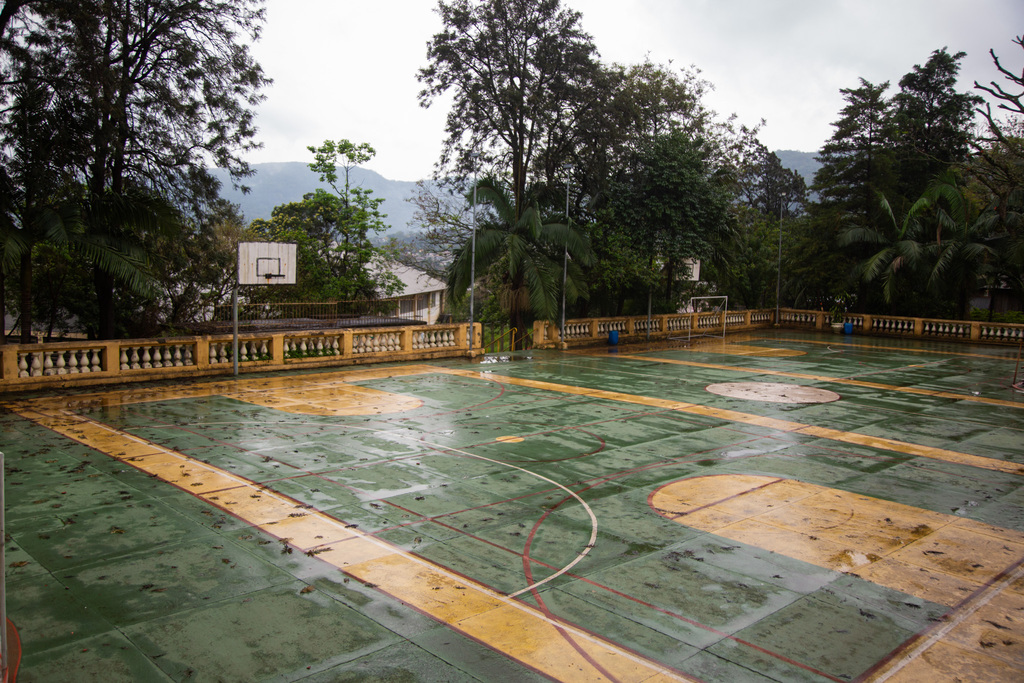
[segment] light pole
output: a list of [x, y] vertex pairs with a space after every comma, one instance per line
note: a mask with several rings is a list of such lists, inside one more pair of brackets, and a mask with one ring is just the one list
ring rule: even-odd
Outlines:
[[566, 164], [562, 167], [566, 172], [567, 176], [566, 183], [566, 229], [564, 249], [562, 289], [562, 316], [560, 332], [560, 341], [562, 345], [566, 345], [565, 332], [566, 310], [566, 298], [567, 266], [568, 256], [567, 245], [571, 226], [570, 207], [571, 173], [574, 167], [570, 164]]
[[471, 282], [470, 313], [469, 344], [471, 358], [474, 350], [474, 339], [475, 335], [474, 325], [475, 321], [474, 316], [475, 290], [475, 262], [476, 220], [477, 190], [477, 161], [479, 156], [478, 152], [475, 151], [470, 154], [473, 164], [473, 192], [471, 222], [472, 227], [471, 248]]
[[782, 247], [782, 232], [783, 210], [783, 204], [780, 196], [779, 225], [779, 239], [778, 258], [777, 281], [777, 285], [776, 314], [774, 323], [777, 328], [780, 324], [780, 312], [781, 290], [781, 269]]

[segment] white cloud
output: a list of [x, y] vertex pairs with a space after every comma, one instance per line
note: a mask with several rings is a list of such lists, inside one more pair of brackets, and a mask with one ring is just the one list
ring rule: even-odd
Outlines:
[[[655, 62], [698, 66], [715, 88], [706, 101], [722, 115], [736, 113], [743, 124], [767, 120], [760, 139], [771, 149], [816, 150], [832, 134], [831, 125], [843, 104], [839, 88], [856, 87], [861, 76], [874, 83], [890, 81], [894, 93], [899, 79], [940, 47], [969, 53], [962, 63], [960, 90], [998, 78], [987, 51], [994, 47], [1006, 64], [1020, 70], [1024, 53], [1010, 41], [1024, 31], [1024, 3], [1014, 0], [690, 0], [562, 0], [583, 14], [583, 24], [606, 62], [636, 63], [648, 56]], [[380, 0], [358, 3], [352, 0], [269, 0], [265, 35], [253, 52], [275, 83], [261, 109], [258, 123], [264, 149], [249, 156], [251, 161], [309, 161], [306, 146], [341, 137], [372, 144], [379, 154], [369, 167], [392, 179], [413, 180], [429, 176], [443, 140], [446, 105], [438, 103], [426, 111], [418, 105], [416, 72], [426, 64], [426, 42], [441, 28], [431, 0]]]

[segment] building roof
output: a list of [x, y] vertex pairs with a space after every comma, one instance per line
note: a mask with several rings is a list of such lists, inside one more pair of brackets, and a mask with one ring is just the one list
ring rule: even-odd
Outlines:
[[439, 291], [443, 291], [446, 287], [445, 283], [417, 269], [399, 264], [395, 264], [390, 271], [402, 281], [404, 287], [400, 295], [405, 296], [434, 292]]

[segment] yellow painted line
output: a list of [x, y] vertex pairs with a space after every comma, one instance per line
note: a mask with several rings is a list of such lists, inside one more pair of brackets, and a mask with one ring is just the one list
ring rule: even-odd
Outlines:
[[[783, 348], [764, 347], [731, 343], [724, 343], [720, 345], [700, 345], [699, 352], [723, 355], [750, 356], [759, 357], [789, 357], [806, 355], [805, 351]], [[691, 352], [698, 349], [690, 348]]]
[[[295, 414], [346, 416], [402, 412], [420, 407], [423, 403], [419, 399], [351, 384], [358, 381], [423, 374], [431, 371], [427, 366], [412, 365], [395, 368], [359, 370], [345, 373], [344, 377], [336, 373], [318, 373], [267, 378], [250, 378], [198, 383], [169, 387], [136, 388], [62, 397], [48, 397], [18, 402], [19, 410], [32, 410], [39, 407], [51, 413], [57, 400], [65, 410], [97, 409], [127, 404], [220, 396]], [[49, 419], [60, 419], [51, 414]]]
[[[691, 403], [500, 375], [493, 373], [417, 364], [390, 368], [365, 369], [343, 373], [321, 373], [264, 379], [231, 380], [163, 389], [137, 389], [63, 398], [43, 398], [8, 404], [10, 409], [20, 412], [57, 405], [69, 410], [142, 402], [222, 395], [256, 404], [260, 400], [267, 400], [267, 407], [282, 409], [273, 403], [273, 395], [289, 391], [300, 397], [307, 391], [319, 391], [323, 401], [324, 411], [313, 414], [364, 415], [356, 397], [368, 395], [356, 391], [332, 393], [331, 387], [348, 386], [353, 382], [430, 374], [446, 374], [554, 392], [670, 410], [789, 432], [1017, 475], [1024, 475], [1024, 465], [881, 437], [876, 437], [730, 410], [710, 407]], [[374, 414], [409, 410], [418, 400], [387, 392], [380, 392], [372, 401]], [[759, 372], [755, 370], [681, 361], [665, 361], [675, 363], [720, 369]], [[834, 382], [831, 378], [768, 371], [763, 373]], [[63, 418], [49, 408], [41, 419], [60, 422]], [[394, 411], [387, 408], [387, 400], [394, 400], [396, 407]], [[302, 409], [313, 410], [308, 400]]]
[[891, 439], [860, 434], [751, 414], [732, 410], [709, 407], [689, 403], [603, 390], [596, 390], [541, 381], [470, 371], [438, 367], [431, 371], [475, 378], [518, 386], [522, 386], [560, 393], [591, 397], [710, 417], [738, 423], [769, 428], [784, 432], [798, 433], [820, 438], [922, 457], [1017, 475], [1024, 475], [1024, 465], [985, 457]]
[[[868, 350], [893, 351], [922, 354], [978, 358], [998, 361], [1006, 359], [995, 356], [984, 354], [972, 353], [916, 348], [883, 346], [867, 344], [860, 344], [847, 341], [843, 341], [842, 348], [855, 348]], [[801, 339], [797, 341], [802, 344], [812, 344], [824, 346], [831, 346], [836, 344], [835, 340], [831, 341]], [[955, 340], [908, 338], [908, 340], [956, 343], [963, 343]], [[760, 338], [760, 340], [768, 342], [779, 341], [768, 338]], [[1013, 349], [1009, 345], [1006, 349]]]
[[565, 622], [555, 620], [539, 610], [351, 527], [336, 519], [246, 479], [80, 415], [68, 413], [59, 398], [48, 411], [43, 400], [34, 400], [32, 407], [21, 410], [13, 403], [10, 409], [69, 438], [96, 449], [181, 488], [359, 580], [393, 596], [429, 616], [551, 678], [562, 681], [611, 681], [645, 683], [697, 680], [678, 673]]
[[804, 482], [759, 475], [712, 475], [683, 479], [659, 488], [648, 499], [654, 511], [683, 525], [833, 570], [848, 573], [911, 596], [952, 607], [939, 626], [912, 641], [904, 651], [882, 663], [868, 678], [875, 681], [968, 680], [1024, 680], [1024, 554], [1024, 533], [967, 519]]

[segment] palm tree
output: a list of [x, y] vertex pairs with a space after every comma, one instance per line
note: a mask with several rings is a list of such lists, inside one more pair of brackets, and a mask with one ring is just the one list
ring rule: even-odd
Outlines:
[[990, 211], [980, 212], [976, 204], [966, 194], [958, 176], [948, 169], [935, 179], [898, 224], [888, 202], [883, 196], [880, 201], [883, 211], [890, 219], [893, 232], [889, 233], [870, 227], [849, 228], [840, 239], [841, 244], [867, 243], [880, 245], [881, 249], [861, 264], [859, 271], [865, 282], [880, 281], [885, 302], [895, 304], [900, 296], [917, 290], [921, 286], [939, 301], [948, 296], [955, 300], [958, 314], [965, 319], [969, 316], [969, 297], [979, 289], [990, 269], [989, 262], [994, 253], [989, 241], [998, 222], [997, 213]]
[[[586, 293], [580, 266], [589, 266], [593, 261], [593, 254], [588, 240], [570, 225], [548, 221], [543, 216], [536, 200], [531, 199], [523, 206], [517, 206], [507, 186], [492, 179], [484, 179], [476, 184], [476, 202], [489, 206], [492, 212], [490, 218], [483, 222], [476, 235], [476, 265], [479, 273], [489, 272], [499, 280], [499, 299], [513, 327], [523, 330], [529, 318], [554, 319], [558, 312], [565, 252], [570, 256], [565, 288], [566, 301], [573, 302]], [[448, 295], [453, 302], [461, 301], [471, 284], [472, 241], [468, 241], [457, 253], [454, 260], [447, 270]]]

